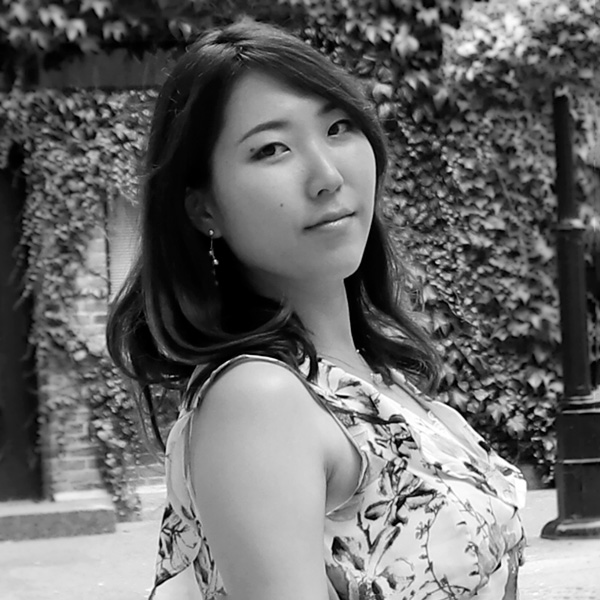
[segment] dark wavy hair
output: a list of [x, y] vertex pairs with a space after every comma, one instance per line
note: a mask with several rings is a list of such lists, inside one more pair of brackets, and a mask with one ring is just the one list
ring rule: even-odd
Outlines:
[[302, 92], [314, 94], [345, 110], [367, 137], [376, 157], [377, 195], [376, 212], [359, 269], [345, 281], [354, 341], [373, 370], [389, 377], [390, 365], [415, 376], [424, 388], [432, 389], [437, 383], [440, 362], [426, 334], [414, 323], [404, 301], [406, 270], [394, 254], [380, 216], [380, 199], [387, 168], [386, 140], [372, 108], [358, 82], [309, 45], [277, 27], [244, 20], [203, 34], [178, 60], [159, 93], [155, 107], [147, 150], [142, 198], [141, 251], [110, 312], [107, 329], [108, 350], [116, 365], [144, 388], [158, 384], [164, 388], [185, 386], [198, 364], [206, 367], [192, 385], [195, 390], [218, 364], [242, 352], [272, 356], [296, 367], [308, 357], [310, 361], [309, 378], [316, 376], [317, 353], [302, 322], [290, 307], [260, 296], [248, 284], [240, 264], [222, 238], [215, 241], [219, 283], [216, 287], [209, 255], [209, 238], [194, 227], [185, 209], [185, 196], [191, 190], [211, 187], [211, 156], [222, 125], [226, 105], [233, 87], [243, 74], [253, 71], [269, 74]]

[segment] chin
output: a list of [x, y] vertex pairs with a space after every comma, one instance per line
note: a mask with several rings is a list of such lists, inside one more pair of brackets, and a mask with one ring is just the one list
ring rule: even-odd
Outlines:
[[362, 257], [362, 255], [355, 257], [351, 261], [348, 256], [343, 262], [341, 261], [335, 265], [330, 265], [331, 268], [327, 269], [329, 276], [336, 279], [344, 280], [354, 274], [358, 269], [361, 263]]

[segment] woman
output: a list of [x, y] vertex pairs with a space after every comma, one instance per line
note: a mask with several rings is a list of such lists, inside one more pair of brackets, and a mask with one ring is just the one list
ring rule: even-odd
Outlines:
[[169, 436], [166, 455], [168, 502], [162, 527], [155, 587], [193, 566], [197, 596], [207, 599], [264, 600], [516, 598], [516, 574], [525, 537], [518, 512], [525, 491], [521, 474], [497, 456], [454, 410], [428, 399], [420, 390], [434, 391], [439, 362], [425, 334], [414, 324], [402, 303], [402, 267], [392, 254], [378, 211], [387, 162], [384, 138], [371, 109], [354, 81], [309, 46], [275, 27], [243, 22], [204, 34], [177, 63], [158, 96], [149, 142], [140, 257], [113, 309], [108, 328], [109, 347], [116, 364], [143, 386], [182, 387], [181, 413]]

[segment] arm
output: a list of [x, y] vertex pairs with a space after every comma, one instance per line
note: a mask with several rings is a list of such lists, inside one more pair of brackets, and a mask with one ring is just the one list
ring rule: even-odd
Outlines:
[[221, 376], [209, 390], [194, 418], [191, 448], [191, 477], [197, 507], [214, 556], [231, 600], [327, 600], [329, 596], [324, 564], [323, 545], [327, 471], [324, 445], [316, 425], [317, 406], [301, 382], [283, 367], [269, 363], [247, 362], [236, 366]]

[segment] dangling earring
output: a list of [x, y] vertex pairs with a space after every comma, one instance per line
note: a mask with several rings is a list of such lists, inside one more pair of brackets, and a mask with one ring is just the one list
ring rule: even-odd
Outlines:
[[211, 259], [212, 267], [212, 271], [216, 285], [218, 286], [218, 281], [217, 277], [216, 268], [219, 264], [219, 262], [216, 257], [214, 249], [214, 236], [215, 232], [213, 229], [209, 229], [210, 243], [209, 251], [209, 255]]

